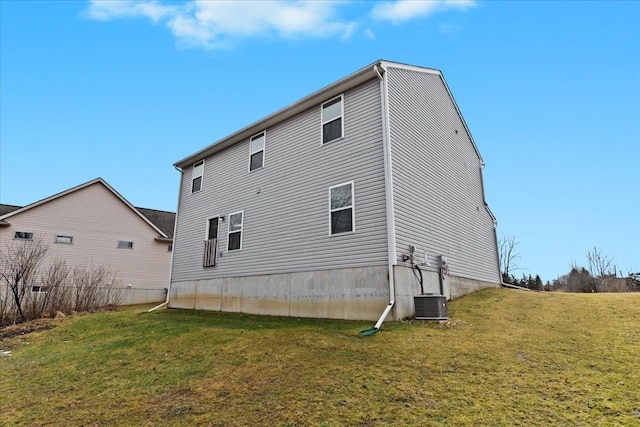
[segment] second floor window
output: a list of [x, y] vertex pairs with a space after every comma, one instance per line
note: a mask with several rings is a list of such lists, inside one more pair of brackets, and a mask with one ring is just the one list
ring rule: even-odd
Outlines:
[[192, 178], [192, 183], [191, 192], [194, 193], [200, 191], [202, 188], [203, 173], [204, 165], [204, 160], [198, 162], [193, 165]]
[[252, 171], [256, 169], [262, 168], [264, 165], [264, 158], [265, 148], [266, 132], [261, 132], [261, 133], [250, 138], [250, 165], [249, 170]]
[[14, 235], [15, 240], [16, 239], [27, 240], [33, 240], [33, 234], [32, 232], [28, 232], [16, 231]]
[[322, 142], [323, 144], [343, 137], [343, 94], [324, 103], [321, 108], [322, 112]]

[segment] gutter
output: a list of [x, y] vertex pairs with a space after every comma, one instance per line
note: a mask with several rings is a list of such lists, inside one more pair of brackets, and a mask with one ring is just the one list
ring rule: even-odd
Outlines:
[[[167, 289], [166, 300], [159, 305], [148, 310], [147, 312], [152, 312], [160, 308], [168, 305], [170, 300], [171, 290], [172, 277], [174, 261], [175, 251], [175, 246], [171, 253], [171, 260], [169, 276], [169, 284]], [[179, 208], [182, 192], [182, 182], [183, 178], [181, 169], [174, 167], [181, 173], [180, 177], [180, 181], [178, 199], [176, 209], [176, 213], [174, 221], [174, 232], [173, 239], [174, 241], [177, 233], [177, 228], [179, 212]]]
[[383, 64], [382, 63], [372, 66], [380, 81], [382, 124], [385, 178], [386, 217], [387, 221], [387, 241], [389, 281], [389, 302], [378, 320], [372, 329], [365, 330], [360, 332], [361, 335], [371, 335], [379, 331], [382, 324], [395, 304], [395, 291], [394, 268], [396, 264], [396, 257], [395, 220], [393, 190], [392, 157], [391, 157], [390, 134], [389, 116], [388, 105], [388, 89], [386, 73]]

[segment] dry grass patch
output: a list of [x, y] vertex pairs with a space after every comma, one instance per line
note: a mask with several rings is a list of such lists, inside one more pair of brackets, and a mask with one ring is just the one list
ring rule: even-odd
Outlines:
[[640, 294], [545, 294], [496, 289], [479, 292], [450, 303], [450, 321], [439, 324], [414, 321], [385, 324], [382, 332], [370, 337], [360, 337], [358, 332], [371, 326], [368, 322], [331, 321], [174, 310], [142, 314], [133, 309], [66, 319], [55, 329], [1, 340], [0, 347], [12, 345], [13, 356], [0, 358], [0, 397], [0, 425], [88, 425], [353, 426], [397, 425], [412, 426], [581, 426], [628, 426], [640, 424]]

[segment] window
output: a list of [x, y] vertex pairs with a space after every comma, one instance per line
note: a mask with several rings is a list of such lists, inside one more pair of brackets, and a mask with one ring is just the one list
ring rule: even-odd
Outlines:
[[200, 191], [202, 188], [202, 184], [204, 164], [204, 160], [198, 162], [193, 165], [192, 178], [192, 185], [191, 192], [194, 193]]
[[47, 291], [47, 287], [45, 286], [32, 286], [31, 288], [31, 292], [34, 293], [46, 293]]
[[250, 162], [249, 171], [250, 171], [264, 167], [264, 156], [265, 146], [266, 132], [261, 132], [261, 133], [250, 138]]
[[57, 235], [55, 239], [55, 243], [70, 244], [72, 244], [73, 240], [73, 236]]
[[167, 252], [172, 252], [173, 248], [173, 245], [171, 244], [167, 246]]
[[132, 249], [133, 247], [133, 242], [131, 241], [118, 241], [118, 249]]
[[242, 245], [241, 243], [242, 239], [243, 217], [243, 211], [229, 214], [229, 223], [227, 245], [227, 250], [230, 251], [236, 250], [240, 250]]
[[322, 142], [323, 144], [343, 137], [343, 94], [322, 104]]
[[29, 240], [33, 240], [33, 234], [32, 232], [28, 232], [16, 231], [14, 235], [15, 240], [16, 239]]
[[350, 232], [354, 232], [354, 186], [352, 181], [348, 183], [342, 184], [336, 186], [330, 187], [330, 235], [341, 233]]

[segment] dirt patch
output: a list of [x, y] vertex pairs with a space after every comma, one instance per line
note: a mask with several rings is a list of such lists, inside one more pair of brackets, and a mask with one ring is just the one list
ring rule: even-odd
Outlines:
[[52, 329], [57, 326], [58, 322], [54, 319], [39, 319], [32, 321], [8, 326], [0, 328], [0, 342], [4, 339], [11, 338], [36, 332]]

